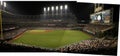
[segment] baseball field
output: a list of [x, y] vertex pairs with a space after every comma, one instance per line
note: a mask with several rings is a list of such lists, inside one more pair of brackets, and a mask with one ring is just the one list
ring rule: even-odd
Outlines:
[[78, 42], [82, 40], [86, 40], [91, 38], [91, 36], [90, 35], [85, 33], [81, 31], [75, 30], [40, 30], [36, 29], [38, 30], [28, 30], [14, 39], [9, 42], [16, 44], [22, 44], [20, 43], [27, 45], [39, 47], [52, 48], [56, 48], [71, 44], [72, 43]]

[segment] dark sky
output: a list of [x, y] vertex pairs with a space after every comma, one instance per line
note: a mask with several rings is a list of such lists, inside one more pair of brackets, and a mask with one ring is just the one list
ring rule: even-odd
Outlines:
[[[70, 4], [70, 5], [76, 3], [75, 1], [74, 2], [72, 1], [72, 2], [63, 2], [61, 1], [61, 2], [53, 2], [53, 1], [49, 2], [46, 1], [44, 2], [44, 1], [41, 1], [41, 2], [40, 1], [8, 1], [7, 4], [8, 5], [8, 10], [9, 8], [15, 9], [13, 10], [15, 13], [24, 14], [24, 15], [38, 15], [41, 14], [43, 12], [43, 7], [48, 7], [48, 6], [64, 5], [64, 4]], [[15, 10], [15, 11], [14, 10]]]
[[26, 15], [39, 15], [43, 13], [43, 7], [54, 6], [59, 5], [63, 5], [68, 4], [69, 9], [74, 15], [75, 13], [75, 15], [78, 19], [79, 20], [84, 19], [88, 19], [89, 21], [89, 16], [91, 12], [92, 14], [93, 10], [94, 4], [90, 3], [78, 3], [75, 1], [56, 1], [58, 2], [54, 1], [7, 1], [6, 4], [7, 2], [7, 6], [6, 10], [13, 12], [11, 13]]
[[[54, 6], [59, 5], [57, 6], [62, 5], [68, 4], [69, 9], [74, 15], [75, 13], [75, 15], [77, 18], [78, 22], [82, 20], [85, 20], [87, 23], [90, 19], [90, 14], [94, 13], [94, 4], [92, 3], [79, 3], [75, 1], [56, 1], [58, 2], [54, 1], [6, 1], [7, 5], [6, 10], [16, 14], [27, 15], [39, 15], [43, 13], [43, 7]], [[118, 6], [112, 5], [104, 5], [107, 7], [104, 9], [115, 8], [113, 7], [117, 8], [115, 7], [120, 8]]]

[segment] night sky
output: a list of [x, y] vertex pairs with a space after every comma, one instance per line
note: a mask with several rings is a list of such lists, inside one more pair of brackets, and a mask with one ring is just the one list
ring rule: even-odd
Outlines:
[[[73, 2], [74, 1], [70, 2], [61, 2], [63, 1], [59, 2], [57, 2], [49, 1], [51, 2], [47, 1], [9, 1], [7, 2], [8, 10], [10, 8], [14, 9], [12, 12], [24, 15], [39, 15], [43, 13], [43, 8], [46, 7], [50, 6], [63, 5], [68, 4], [69, 7], [71, 7], [71, 5], [75, 5], [76, 2], [75, 1]], [[14, 12], [14, 10], [15, 10], [15, 11]]]
[[[62, 5], [68, 4], [69, 9], [74, 15], [75, 13], [75, 15], [77, 18], [78, 22], [81, 22], [81, 20], [85, 20], [87, 23], [90, 19], [90, 14], [94, 13], [94, 4], [92, 3], [79, 3], [75, 1], [56, 1], [58, 2], [54, 1], [6, 1], [7, 5], [6, 10], [13, 13], [20, 15], [39, 15], [43, 13], [43, 7], [54, 6], [59, 5], [57, 6]], [[105, 7], [107, 8], [106, 9], [113, 7], [117, 8], [116, 7], [113, 5], [109, 5]], [[120, 7], [117, 6], [118, 9]]]

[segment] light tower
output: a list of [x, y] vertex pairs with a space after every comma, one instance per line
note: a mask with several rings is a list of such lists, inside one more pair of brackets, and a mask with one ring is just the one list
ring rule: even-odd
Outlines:
[[56, 15], [58, 15], [58, 6], [56, 6]]
[[5, 1], [4, 3], [4, 7], [8, 6], [7, 5]]
[[47, 10], [45, 6], [43, 9], [44, 11], [44, 15], [43, 13], [44, 20], [46, 17], [46, 15], [47, 11], [45, 10]]
[[52, 6], [51, 9], [52, 11], [52, 15], [54, 15], [54, 6]]
[[68, 5], [65, 5], [65, 10], [69, 9], [68, 8]]
[[52, 5], [51, 10], [54, 11], [54, 6], [53, 7]]
[[48, 7], [47, 9], [47, 13], [49, 16], [50, 7]]
[[62, 16], [63, 9], [63, 6], [61, 4], [60, 8], [60, 12]]
[[[6, 5], [7, 7], [6, 2], [1, 1], [1, 5], [3, 5], [1, 8], [0, 14], [2, 14], [2, 10], [5, 10]], [[0, 35], [1, 33], [0, 40], [4, 40], [2, 27], [2, 23], [1, 23], [0, 27], [1, 27], [0, 31], [1, 29]], [[1, 18], [0, 21], [2, 22], [2, 17], [0, 17]]]
[[60, 10], [64, 9], [63, 8], [62, 4], [60, 7]]
[[1, 1], [1, 10], [5, 10], [5, 9], [7, 6], [6, 2]]
[[44, 6], [44, 15], [46, 15], [46, 8]]
[[64, 6], [65, 12], [66, 15], [68, 10], [68, 5], [66, 5]]

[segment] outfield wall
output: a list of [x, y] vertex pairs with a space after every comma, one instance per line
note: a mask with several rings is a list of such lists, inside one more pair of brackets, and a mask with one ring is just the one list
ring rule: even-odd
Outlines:
[[73, 28], [67, 27], [28, 27], [29, 30], [39, 29], [38, 30], [40, 29], [41, 30], [69, 30]]

